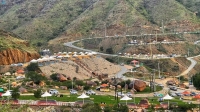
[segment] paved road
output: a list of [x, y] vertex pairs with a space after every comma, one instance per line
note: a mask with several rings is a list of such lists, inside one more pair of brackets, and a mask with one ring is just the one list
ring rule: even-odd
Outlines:
[[179, 75], [177, 77], [185, 75], [189, 73], [194, 67], [197, 63], [194, 59], [191, 59], [195, 57], [188, 57], [187, 60], [191, 61], [191, 64], [188, 68], [188, 69], [183, 72]]
[[[194, 59], [191, 59], [195, 57], [190, 57], [189, 57], [187, 58], [190, 62], [191, 60], [191, 64], [188, 68], [188, 69], [183, 72], [179, 75], [178, 76], [178, 77], [181, 76], [188, 74], [194, 67], [197, 63]], [[83, 51], [90, 52], [94, 52], [94, 51], [86, 49], [81, 48], [73, 45], [73, 43], [80, 41], [81, 40], [75, 40], [77, 41], [67, 42], [69, 43], [64, 43], [64, 45], [70, 47], [78, 49]], [[120, 66], [121, 68], [121, 70], [114, 76], [117, 78], [123, 78], [123, 74], [127, 72], [128, 71], [124, 66]], [[158, 81], [159, 82], [155, 81], [159, 84], [161, 84], [165, 85], [163, 90], [159, 91], [161, 93], [165, 94], [169, 89], [162, 80], [160, 81], [162, 82]], [[149, 94], [138, 94], [134, 96], [136, 97], [149, 97], [154, 95], [151, 93], [147, 93]], [[96, 53], [100, 55], [111, 56], [117, 56], [119, 55], [112, 54], [108, 54], [97, 52]], [[167, 78], [164, 82], [165, 82], [167, 81], [172, 79]], [[107, 93], [105, 94], [109, 94], [113, 95], [113, 93]], [[102, 38], [101, 36], [100, 38]], [[198, 56], [194, 56], [196, 57]]]
[[117, 78], [123, 78], [123, 74], [129, 71], [128, 70], [125, 66], [121, 66], [120, 65], [121, 69], [115, 76]]
[[115, 57], [119, 55], [111, 54], [107, 54], [94, 51], [86, 49], [81, 48], [73, 45], [73, 43], [80, 41], [81, 40], [77, 40], [75, 41], [64, 43], [64, 46], [66, 46], [77, 49], [88, 52], [95, 52], [100, 55], [110, 56], [114, 56]]

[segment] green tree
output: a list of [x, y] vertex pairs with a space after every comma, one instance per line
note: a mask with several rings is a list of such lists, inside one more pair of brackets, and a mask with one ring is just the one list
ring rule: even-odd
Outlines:
[[89, 90], [90, 88], [90, 86], [89, 85], [85, 85], [84, 88], [84, 90]]
[[101, 51], [105, 50], [104, 49], [101, 45], [100, 50]]
[[117, 104], [113, 106], [113, 110], [115, 110], [117, 112], [128, 112], [129, 110], [127, 106], [125, 105], [121, 105], [123, 104], [117, 105]]
[[38, 64], [36, 63], [32, 63], [28, 65], [27, 68], [28, 71], [35, 71], [39, 70]]
[[42, 91], [40, 90], [42, 89], [36, 89], [38, 90], [34, 91], [34, 97], [37, 98], [41, 98]]
[[57, 73], [53, 73], [55, 74], [50, 75], [50, 78], [55, 81], [57, 81], [58, 80]]
[[75, 84], [80, 86], [84, 86], [86, 84], [81, 80], [77, 80], [76, 79]]
[[108, 48], [107, 50], [106, 48], [106, 53], [111, 54], [113, 54], [114, 53], [112, 48]]
[[112, 110], [113, 109], [109, 106], [105, 106], [104, 111], [105, 112], [111, 112]]
[[14, 88], [11, 95], [13, 99], [18, 99], [20, 97], [19, 88]]
[[94, 104], [86, 103], [88, 104], [84, 104], [82, 108], [82, 111], [80, 112], [101, 112], [101, 108], [100, 108], [99, 104], [95, 103]]
[[46, 77], [41, 75], [42, 74], [39, 74], [33, 71], [29, 71], [31, 72], [26, 73], [26, 77], [31, 79], [31, 80], [35, 82], [33, 83], [39, 84], [42, 80], [46, 80]]
[[200, 73], [195, 74], [192, 78], [193, 78], [193, 84], [196, 88], [197, 89], [199, 90], [200, 88], [200, 82], [199, 84], [200, 77]]

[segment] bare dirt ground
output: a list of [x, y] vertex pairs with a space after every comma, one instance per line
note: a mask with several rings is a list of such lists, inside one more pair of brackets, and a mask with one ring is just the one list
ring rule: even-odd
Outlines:
[[75, 77], [79, 79], [89, 79], [92, 75], [91, 71], [99, 74], [108, 74], [108, 76], [111, 75], [115, 74], [120, 71], [120, 67], [117, 65], [115, 65], [102, 58], [92, 57], [91, 58], [79, 59], [77, 59], [78, 61], [79, 62], [70, 60], [63, 62], [59, 62], [48, 65], [41, 67], [40, 68], [43, 73], [48, 77], [54, 73], [58, 73], [66, 75], [66, 77], [71, 77], [71, 78]]

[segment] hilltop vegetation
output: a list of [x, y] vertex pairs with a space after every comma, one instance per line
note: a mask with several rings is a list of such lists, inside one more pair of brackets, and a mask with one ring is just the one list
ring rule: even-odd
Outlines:
[[17, 49], [28, 52], [32, 53], [30, 52], [35, 52], [35, 49], [34, 48], [30, 46], [28, 42], [21, 39], [16, 35], [12, 33], [1, 30], [0, 31], [0, 51], [6, 50], [9, 49]]
[[[105, 36], [104, 30], [106, 26], [108, 35], [124, 34], [124, 33], [128, 27], [127, 33], [131, 33], [152, 32], [153, 28], [160, 28], [162, 24], [166, 25], [170, 23], [176, 22], [176, 25], [184, 23], [184, 19], [192, 23], [187, 26], [192, 28], [196, 26], [199, 19], [198, 4], [199, 4], [198, 0], [158, 0], [93, 0], [30, 0], [12, 0], [0, 4], [0, 28], [5, 30], [14, 32], [25, 40], [30, 40], [33, 45], [40, 46], [46, 46], [48, 41], [53, 40], [48, 43], [53, 44], [61, 43], [65, 41], [74, 40], [78, 38], [90, 36]], [[142, 26], [145, 25], [152, 26], [149, 30], [142, 27], [143, 29], [138, 28], [138, 26]], [[176, 30], [180, 30], [180, 28]]]

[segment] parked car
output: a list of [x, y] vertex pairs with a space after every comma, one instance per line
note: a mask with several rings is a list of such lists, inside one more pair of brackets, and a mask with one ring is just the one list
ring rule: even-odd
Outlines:
[[191, 92], [190, 96], [195, 96], [197, 94], [195, 92]]
[[175, 94], [178, 96], [182, 96], [182, 93], [176, 92]]
[[169, 90], [177, 91], [177, 87], [173, 86], [169, 87], [171, 89]]
[[157, 85], [163, 88], [165, 86], [163, 84], [159, 84]]
[[18, 76], [17, 75], [16, 80], [24, 79], [26, 77], [24, 76]]
[[70, 94], [78, 94], [78, 92], [76, 90], [72, 89], [70, 90]]
[[100, 86], [95, 89], [99, 91], [100, 91]]
[[123, 97], [125, 94], [122, 92], [118, 92], [117, 95], [121, 97]]
[[90, 95], [96, 95], [96, 94], [93, 90], [89, 90], [85, 92], [87, 93], [85, 94]]
[[59, 94], [58, 90], [54, 89], [50, 89], [49, 92], [50, 94], [54, 95]]
[[131, 92], [127, 92], [126, 95], [129, 97], [133, 97], [133, 94]]
[[162, 95], [160, 93], [156, 92], [155, 91], [153, 96], [156, 97], [160, 97]]
[[174, 93], [170, 93], [170, 95], [173, 97], [178, 96]]

